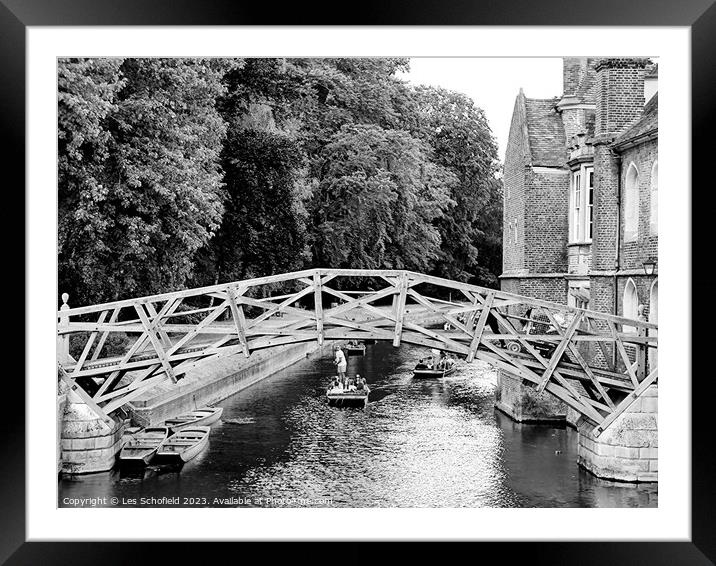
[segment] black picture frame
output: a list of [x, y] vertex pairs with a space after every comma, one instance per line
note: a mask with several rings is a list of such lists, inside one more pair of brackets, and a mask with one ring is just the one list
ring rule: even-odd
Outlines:
[[[365, 0], [359, 5], [332, 3], [290, 4], [244, 3], [228, 0], [122, 0], [0, 0], [0, 34], [2, 81], [0, 88], [0, 118], [7, 147], [3, 152], [4, 171], [18, 175], [14, 187], [25, 186], [24, 169], [16, 165], [24, 162], [25, 120], [25, 35], [27, 26], [162, 25], [490, 25], [687, 26], [692, 30], [692, 186], [698, 187], [699, 206], [692, 207], [692, 297], [705, 305], [702, 311], [692, 313], [692, 343], [692, 353], [709, 352], [707, 326], [712, 283], [708, 272], [698, 275], [697, 260], [708, 265], [710, 237], [706, 215], [713, 207], [713, 181], [704, 176], [713, 144], [716, 71], [712, 58], [716, 52], [716, 7], [713, 0], [640, 0], [624, 1], [504, 0], [497, 2], [423, 0], [419, 2]], [[467, 543], [470, 547], [445, 550], [443, 545], [412, 545], [409, 554], [418, 551], [423, 559], [446, 558], [453, 553], [483, 561], [488, 559], [535, 564], [651, 564], [713, 564], [716, 560], [716, 461], [711, 443], [711, 405], [714, 398], [713, 371], [692, 354], [693, 367], [685, 363], [684, 374], [677, 377], [692, 391], [692, 534], [690, 542], [533, 542]], [[207, 543], [199, 545], [176, 543], [25, 542], [25, 387], [16, 368], [5, 376], [4, 400], [11, 415], [5, 426], [0, 486], [0, 561], [9, 565], [92, 564], [136, 564], [160, 555], [164, 563], [206, 562], [226, 551], [238, 561], [254, 553], [242, 548], [238, 555], [236, 544], [253, 545], [260, 556], [270, 552], [271, 560], [294, 559], [297, 552], [307, 552], [299, 543], [273, 544], [270, 551], [261, 543]], [[356, 561], [384, 552], [373, 542], [351, 542], [339, 549], [323, 548], [307, 554]], [[15, 261], [16, 274], [24, 282], [24, 257]], [[24, 209], [23, 191], [15, 191], [19, 209]], [[689, 187], [681, 187], [684, 197], [693, 198]], [[554, 539], [559, 539], [559, 524], [555, 524]], [[16, 228], [9, 237], [17, 240]]]

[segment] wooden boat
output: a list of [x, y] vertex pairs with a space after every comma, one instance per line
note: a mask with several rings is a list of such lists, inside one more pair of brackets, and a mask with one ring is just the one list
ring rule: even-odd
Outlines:
[[328, 389], [326, 393], [329, 406], [346, 407], [367, 407], [370, 390], [367, 386], [363, 390], [347, 391], [340, 389]]
[[165, 426], [147, 428], [133, 436], [122, 448], [119, 455], [120, 464], [147, 465], [154, 456], [158, 448], [169, 436], [170, 432], [169, 428]]
[[165, 420], [165, 425], [169, 427], [173, 434], [188, 427], [194, 427], [199, 425], [204, 426], [211, 425], [219, 420], [223, 411], [222, 407], [207, 407], [193, 411], [188, 414]]
[[209, 434], [211, 430], [209, 426], [190, 426], [165, 439], [156, 451], [155, 459], [164, 462], [187, 462], [199, 454], [208, 445]]
[[345, 346], [346, 351], [348, 355], [365, 355], [366, 345], [361, 343], [356, 344], [349, 344]]
[[421, 361], [416, 365], [413, 371], [413, 376], [421, 378], [440, 378], [452, 374], [456, 369], [456, 365], [453, 360], [453, 363], [436, 364], [431, 367]]

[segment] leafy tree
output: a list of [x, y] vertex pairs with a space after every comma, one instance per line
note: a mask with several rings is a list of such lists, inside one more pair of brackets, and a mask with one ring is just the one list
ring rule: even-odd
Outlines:
[[[126, 59], [119, 64], [103, 60], [96, 64], [84, 62], [61, 63], [69, 76], [60, 83], [60, 135], [76, 121], [88, 123], [83, 129], [98, 133], [88, 141], [72, 139], [80, 154], [93, 156], [87, 171], [92, 173], [89, 181], [71, 170], [60, 178], [59, 192], [61, 205], [60, 283], [82, 302], [92, 302], [125, 296], [134, 296], [183, 287], [192, 270], [194, 252], [206, 242], [217, 228], [222, 215], [221, 178], [218, 161], [226, 126], [215, 107], [217, 97], [223, 93], [222, 77], [232, 63], [226, 60], [176, 59]], [[60, 148], [77, 167], [83, 169], [83, 164], [70, 149]]]
[[454, 177], [445, 169], [430, 162], [428, 147], [403, 131], [382, 129], [374, 125], [346, 125], [333, 136], [321, 155], [321, 178], [312, 205], [316, 238], [313, 253], [315, 263], [334, 267], [415, 269], [425, 271], [438, 256], [440, 243], [439, 233], [432, 224], [451, 202], [448, 195]]
[[108, 118], [117, 111], [116, 96], [126, 83], [120, 74], [121, 59], [63, 59], [58, 62], [58, 268], [59, 290], [72, 292], [72, 301], [78, 304], [107, 298], [108, 289], [104, 287], [105, 277], [103, 259], [107, 253], [106, 232], [111, 219], [107, 218], [105, 204], [111, 191], [106, 182], [105, 168], [112, 144], [112, 136], [107, 127]]
[[229, 131], [222, 159], [226, 192], [225, 211], [220, 229], [206, 248], [200, 251], [202, 269], [197, 276], [203, 284], [238, 280], [302, 268], [307, 259], [305, 250], [306, 228], [305, 212], [296, 186], [302, 164], [302, 158], [295, 141], [281, 133], [251, 129]]
[[70, 291], [74, 305], [102, 301], [316, 266], [412, 269], [461, 280], [494, 285], [501, 266], [501, 194], [495, 143], [483, 113], [466, 96], [439, 88], [413, 87], [395, 76], [408, 68], [408, 59], [64, 59], [58, 64], [59, 106], [59, 291]]
[[415, 135], [427, 142], [433, 149], [435, 161], [455, 174], [458, 182], [452, 186], [451, 198], [455, 201], [455, 206], [435, 223], [442, 237], [441, 253], [435, 273], [446, 278], [493, 286], [497, 284], [496, 274], [501, 270], [501, 200], [501, 183], [497, 178], [499, 167], [496, 143], [483, 112], [464, 94], [433, 87], [419, 87], [415, 90], [416, 122], [412, 129]]

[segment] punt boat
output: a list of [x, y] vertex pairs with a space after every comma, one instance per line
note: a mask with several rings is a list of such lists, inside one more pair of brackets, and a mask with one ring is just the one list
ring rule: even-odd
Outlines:
[[164, 440], [156, 451], [156, 459], [165, 462], [173, 462], [177, 463], [186, 462], [198, 455], [207, 446], [210, 430], [210, 426], [189, 426]]
[[363, 390], [347, 391], [340, 389], [328, 389], [326, 393], [329, 406], [344, 407], [358, 407], [363, 408], [367, 407], [370, 390], [367, 386]]
[[348, 355], [364, 355], [366, 350], [366, 345], [362, 343], [358, 343], [350, 344], [345, 346], [346, 351]]
[[165, 425], [171, 429], [172, 433], [176, 433], [181, 430], [190, 427], [211, 425], [219, 420], [223, 411], [223, 407], [207, 407], [195, 410], [190, 413], [166, 420]]
[[170, 432], [169, 428], [165, 426], [147, 428], [134, 435], [122, 448], [119, 455], [120, 464], [129, 464], [146, 466], [154, 456], [158, 448], [169, 436]]
[[428, 365], [420, 361], [415, 367], [413, 371], [413, 376], [420, 378], [440, 378], [452, 374], [456, 369], [456, 365], [453, 360], [443, 362], [439, 362], [434, 365]]

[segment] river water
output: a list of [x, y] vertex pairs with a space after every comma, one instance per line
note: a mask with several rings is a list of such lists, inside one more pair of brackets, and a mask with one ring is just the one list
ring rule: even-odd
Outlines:
[[366, 378], [372, 391], [367, 409], [329, 408], [320, 394], [334, 372], [330, 347], [260, 382], [220, 403], [224, 408], [222, 421], [213, 426], [208, 449], [179, 470], [151, 466], [142, 473], [111, 472], [60, 479], [58, 506], [77, 506], [73, 499], [100, 497], [109, 506], [112, 497], [122, 506], [394, 507], [656, 507], [658, 498], [656, 484], [623, 484], [597, 479], [576, 465], [577, 432], [570, 428], [517, 424], [493, 408], [496, 373], [487, 364], [459, 362], [459, 370], [440, 380], [413, 379], [411, 369], [427, 350], [407, 345], [394, 349], [390, 343], [379, 343], [368, 347], [365, 356], [348, 357], [348, 375], [358, 372]]

